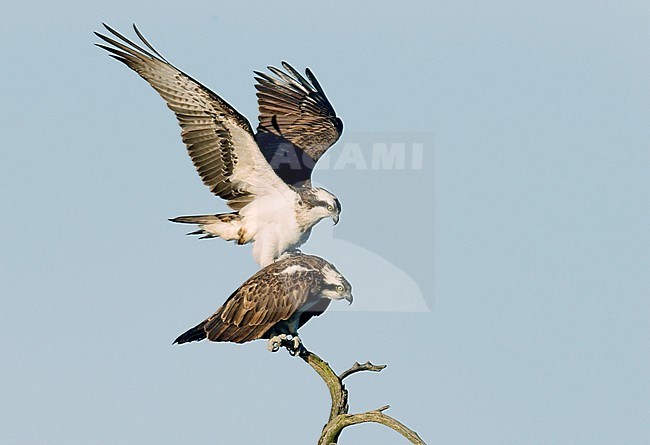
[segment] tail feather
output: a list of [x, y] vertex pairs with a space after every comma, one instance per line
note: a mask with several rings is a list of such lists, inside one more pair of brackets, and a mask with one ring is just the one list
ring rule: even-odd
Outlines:
[[223, 239], [236, 241], [240, 244], [245, 244], [251, 240], [246, 236], [246, 231], [242, 229], [242, 217], [237, 212], [209, 215], [180, 216], [169, 220], [176, 223], [191, 224], [195, 224], [199, 226], [199, 230], [188, 233], [188, 235], [202, 235], [200, 239], [219, 237]]
[[206, 320], [182, 334], [172, 343], [175, 344], [181, 344], [189, 342], [198, 341], [204, 340], [207, 336], [204, 327], [207, 321]]
[[[221, 221], [223, 219], [219, 218], [223, 215], [218, 214], [216, 215], [205, 215], [185, 216], [181, 216], [169, 219], [169, 221], [177, 223], [192, 224], [202, 225], [203, 224], [209, 224]], [[222, 214], [225, 215], [232, 215], [232, 213], [228, 214]]]

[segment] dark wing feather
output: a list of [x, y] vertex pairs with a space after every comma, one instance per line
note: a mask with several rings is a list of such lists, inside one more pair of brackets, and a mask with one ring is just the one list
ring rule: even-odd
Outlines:
[[298, 327], [301, 327], [313, 317], [316, 316], [320, 316], [328, 307], [332, 300], [324, 298], [320, 300], [306, 311], [305, 311], [300, 315]]
[[254, 196], [280, 190], [287, 193], [287, 188], [272, 170], [258, 148], [249, 121], [221, 98], [188, 75], [175, 68], [154, 49], [134, 25], [135, 32], [146, 48], [136, 44], [108, 26], [103, 25], [116, 39], [95, 33], [101, 39], [109, 45], [96, 44], [144, 78], [164, 99], [175, 114], [182, 129], [181, 135], [193, 163], [205, 185], [215, 194], [227, 200], [232, 209], [239, 210], [251, 201]]
[[339, 138], [342, 132], [343, 126], [322, 88], [311, 71], [307, 68], [306, 73], [308, 80], [286, 62], [281, 62], [286, 72], [274, 67], [267, 67], [274, 76], [259, 72], [255, 72], [256, 85], [259, 109], [259, 124], [257, 130], [256, 139], [267, 160], [282, 179], [289, 184], [296, 185], [309, 179], [316, 162]]

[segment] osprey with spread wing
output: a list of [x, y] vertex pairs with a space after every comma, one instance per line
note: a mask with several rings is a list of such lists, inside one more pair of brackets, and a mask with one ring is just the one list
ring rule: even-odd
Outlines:
[[322, 88], [310, 70], [306, 70], [307, 80], [287, 63], [282, 64], [286, 72], [269, 66], [272, 75], [256, 72], [259, 110], [259, 125], [255, 134], [247, 119], [216, 94], [172, 65], [152, 47], [134, 25], [134, 30], [146, 49], [131, 41], [108, 26], [104, 25], [114, 38], [95, 33], [109, 45], [97, 44], [145, 79], [164, 99], [175, 114], [182, 129], [181, 136], [196, 169], [205, 185], [216, 195], [226, 200], [234, 212], [214, 215], [181, 216], [170, 221], [199, 225], [200, 229], [193, 233], [208, 238], [217, 237], [243, 244], [253, 242], [253, 257], [263, 268], [286, 252], [297, 248], [307, 240], [314, 225], [324, 218], [331, 218], [337, 224], [341, 208], [338, 200], [331, 192], [311, 186], [311, 174], [316, 162], [341, 135], [342, 123], [335, 113]]

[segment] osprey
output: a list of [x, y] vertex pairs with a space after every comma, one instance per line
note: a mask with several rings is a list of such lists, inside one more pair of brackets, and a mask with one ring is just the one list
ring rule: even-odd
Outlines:
[[213, 315], [178, 337], [174, 342], [179, 344], [207, 339], [211, 341], [243, 343], [257, 339], [268, 339], [268, 349], [274, 352], [284, 345], [294, 354], [301, 348], [301, 342], [297, 330], [312, 317], [322, 314], [333, 300], [344, 299], [352, 303], [351, 285], [337, 270], [332, 264], [319, 257], [299, 253], [288, 254], [262, 269], [242, 284]]
[[338, 199], [325, 189], [311, 187], [311, 174], [316, 162], [341, 135], [342, 123], [335, 113], [322, 88], [310, 70], [306, 70], [307, 80], [286, 62], [281, 63], [287, 72], [269, 66], [274, 76], [256, 72], [259, 109], [259, 125], [255, 134], [247, 119], [216, 94], [172, 65], [153, 48], [134, 25], [134, 30], [147, 50], [103, 24], [117, 40], [95, 32], [98, 37], [110, 45], [96, 44], [143, 77], [163, 98], [174, 113], [182, 129], [181, 137], [204, 184], [216, 195], [224, 199], [234, 212], [214, 215], [180, 216], [170, 221], [199, 225], [199, 230], [189, 233], [208, 238], [217, 237], [240, 244], [253, 243], [253, 257], [263, 268], [287, 251], [296, 249], [308, 239], [313, 226], [321, 220], [329, 217], [337, 224], [341, 208]]

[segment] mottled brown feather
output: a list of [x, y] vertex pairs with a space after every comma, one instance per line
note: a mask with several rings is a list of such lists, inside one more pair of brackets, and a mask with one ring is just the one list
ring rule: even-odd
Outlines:
[[[330, 300], [317, 297], [314, 293], [322, 277], [319, 271], [328, 263], [319, 257], [300, 254], [274, 262], [254, 275], [238, 288], [217, 311], [202, 324], [209, 340], [216, 341], [228, 341], [240, 343], [262, 338], [277, 323], [287, 320], [306, 303], [317, 302], [301, 320], [300, 325], [313, 316], [321, 313], [329, 306]], [[304, 269], [290, 274], [280, 273], [291, 266], [299, 266]]]

